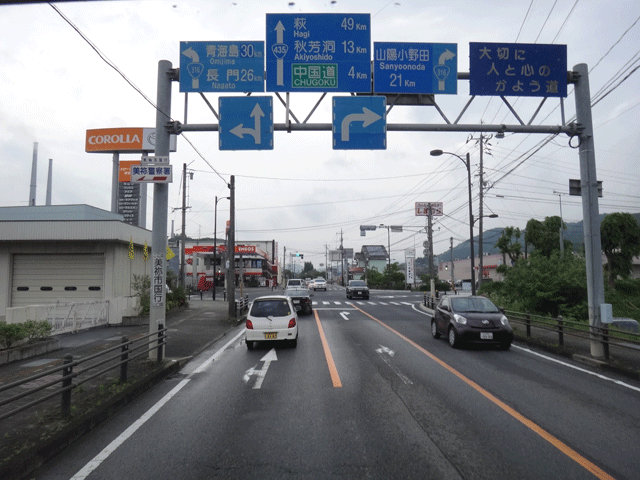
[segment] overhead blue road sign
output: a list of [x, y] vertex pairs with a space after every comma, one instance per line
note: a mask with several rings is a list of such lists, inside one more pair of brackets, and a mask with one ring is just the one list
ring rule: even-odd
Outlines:
[[264, 92], [264, 41], [200, 41], [198, 42], [180, 42], [180, 92]]
[[371, 60], [370, 14], [266, 14], [266, 51], [267, 91], [304, 92], [350, 92], [371, 93]]
[[333, 97], [333, 149], [368, 149], [372, 150], [381, 149], [386, 149], [386, 96], [376, 96], [358, 97], [351, 96], [347, 97]]
[[219, 111], [220, 115], [219, 126], [219, 150], [273, 150], [273, 98], [269, 96], [256, 97], [252, 96], [238, 97], [221, 97], [219, 99]]
[[457, 94], [457, 44], [402, 43], [374, 42], [374, 93], [437, 94]]
[[567, 97], [567, 45], [561, 45], [485, 43], [470, 43], [470, 95], [503, 96], [562, 97]]

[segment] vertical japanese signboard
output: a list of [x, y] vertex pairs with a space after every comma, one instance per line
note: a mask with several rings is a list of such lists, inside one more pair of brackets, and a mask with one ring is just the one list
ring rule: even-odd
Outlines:
[[371, 55], [370, 14], [266, 14], [266, 51], [267, 91], [278, 92], [282, 91], [289, 92], [371, 92]]
[[501, 96], [562, 97], [567, 97], [567, 45], [487, 43], [470, 43], [470, 95]]

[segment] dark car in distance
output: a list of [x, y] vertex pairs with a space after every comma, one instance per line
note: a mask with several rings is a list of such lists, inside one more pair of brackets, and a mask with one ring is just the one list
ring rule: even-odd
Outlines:
[[310, 297], [312, 296], [309, 292], [307, 288], [303, 287], [289, 287], [284, 290], [284, 295], [291, 298], [294, 306], [294, 308], [300, 307], [301, 313], [308, 314], [312, 314], [312, 301]]
[[347, 285], [346, 290], [346, 296], [348, 300], [355, 297], [361, 297], [364, 299], [368, 300], [370, 294], [369, 289], [365, 281], [361, 280], [350, 280]]
[[488, 298], [480, 296], [466, 296], [444, 295], [439, 302], [431, 321], [431, 333], [436, 340], [442, 335], [446, 336], [451, 346], [456, 348], [465, 343], [498, 345], [503, 351], [510, 348], [513, 338], [513, 331], [503, 311], [495, 305]]

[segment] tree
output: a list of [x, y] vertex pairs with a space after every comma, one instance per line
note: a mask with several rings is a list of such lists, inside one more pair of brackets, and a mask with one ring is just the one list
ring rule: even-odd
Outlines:
[[534, 251], [528, 259], [522, 259], [505, 272], [505, 278], [497, 292], [501, 300], [516, 310], [543, 315], [555, 316], [560, 315], [581, 319], [587, 318], [587, 302], [586, 269], [584, 258], [573, 255], [566, 255], [562, 259], [558, 251], [552, 252], [548, 258], [538, 251]]
[[389, 264], [385, 267], [384, 274], [384, 282], [387, 287], [393, 289], [404, 289], [405, 278], [405, 274], [401, 271], [398, 263], [394, 262], [393, 264]]
[[304, 267], [302, 271], [302, 276], [304, 277], [306, 272], [310, 272], [314, 271], [314, 267], [312, 262], [304, 262]]
[[632, 270], [632, 262], [634, 256], [640, 255], [640, 226], [636, 220], [631, 214], [618, 212], [606, 215], [602, 221], [600, 229], [602, 250], [607, 259], [606, 269], [608, 273], [609, 284], [613, 287], [617, 277], [628, 278], [629, 274]]
[[[565, 230], [566, 226], [558, 216], [545, 217], [544, 223], [534, 219], [529, 220], [526, 226], [525, 241], [529, 244], [533, 246], [536, 251], [548, 258], [551, 256], [552, 252], [560, 250], [560, 228]], [[568, 240], [564, 240], [564, 247], [565, 251], [571, 251], [572, 247], [572, 243]]]
[[518, 227], [506, 227], [495, 245], [503, 255], [504, 264], [506, 265], [506, 260], [505, 255], [508, 255], [512, 263], [514, 263], [520, 258], [522, 245], [518, 242], [522, 233]]

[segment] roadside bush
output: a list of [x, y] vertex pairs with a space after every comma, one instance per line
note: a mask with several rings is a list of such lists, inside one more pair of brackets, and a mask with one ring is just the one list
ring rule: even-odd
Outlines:
[[133, 274], [132, 288], [135, 292], [137, 297], [138, 297], [140, 306], [139, 315], [148, 315], [150, 311], [150, 275], [141, 275]]
[[178, 287], [173, 289], [171, 293], [167, 293], [166, 307], [167, 311], [168, 311], [174, 308], [182, 307], [187, 305], [187, 298], [186, 293], [184, 287]]
[[39, 321], [29, 320], [23, 324], [26, 335], [30, 340], [40, 340], [49, 337], [52, 329], [52, 325], [46, 321]]
[[23, 324], [7, 324], [3, 321], [4, 322], [0, 322], [0, 346], [5, 349], [11, 348], [14, 343], [27, 337], [27, 334]]

